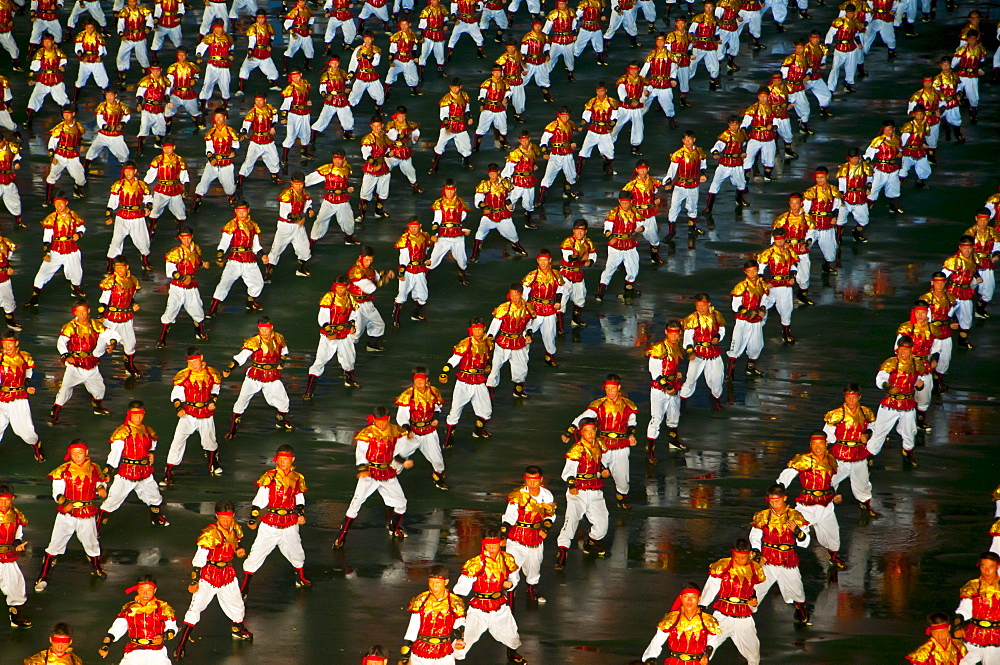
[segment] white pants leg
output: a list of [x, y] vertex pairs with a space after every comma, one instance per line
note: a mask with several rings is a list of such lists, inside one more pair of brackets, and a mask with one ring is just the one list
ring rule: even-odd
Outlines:
[[456, 149], [462, 157], [469, 157], [472, 153], [472, 144], [469, 135], [467, 131], [457, 133], [453, 133], [443, 127], [439, 133], [439, 138], [437, 143], [434, 148], [434, 152], [439, 155], [443, 154], [448, 142], [453, 140]]
[[289, 409], [289, 400], [283, 383], [277, 379], [265, 382], [249, 378], [245, 378], [233, 410], [237, 415], [244, 413], [250, 401], [258, 392], [262, 392], [267, 403], [282, 413], [287, 413]]
[[877, 412], [876, 420], [871, 427], [872, 434], [867, 444], [867, 448], [872, 455], [877, 455], [881, 450], [888, 434], [894, 426], [902, 438], [902, 444], [903, 450], [913, 450], [916, 431], [915, 410], [901, 411], [880, 406]]
[[326, 365], [336, 356], [342, 368], [346, 371], [354, 370], [356, 355], [355, 339], [351, 335], [343, 339], [330, 339], [321, 334], [313, 364], [309, 368], [309, 374], [318, 377], [323, 375]]
[[88, 557], [99, 557], [101, 553], [96, 526], [96, 521], [95, 517], [85, 518], [77, 518], [65, 513], [57, 513], [54, 523], [49, 543], [45, 550], [46, 554], [54, 556], [59, 556], [65, 553], [67, 545], [72, 536], [76, 535]]
[[465, 648], [454, 652], [455, 661], [464, 660], [471, 648], [487, 630], [494, 639], [512, 649], [517, 649], [521, 644], [516, 623], [509, 605], [504, 605], [498, 609], [490, 612], [486, 612], [472, 607], [468, 608], [465, 627]]
[[210, 451], [218, 450], [214, 417], [198, 418], [186, 414], [178, 419], [167, 457], [166, 464], [174, 466], [181, 464], [186, 448], [187, 439], [195, 432], [199, 432], [203, 450]]
[[730, 617], [715, 610], [713, 614], [722, 631], [719, 635], [713, 635], [708, 637], [708, 645], [713, 647], [714, 651], [713, 656], [718, 653], [718, 647], [724, 643], [727, 639], [731, 639], [739, 652], [747, 661], [747, 665], [760, 665], [759, 641], [753, 616], [743, 617]]
[[278, 528], [261, 522], [257, 529], [257, 536], [243, 566], [244, 573], [256, 573], [267, 557], [276, 547], [295, 569], [303, 567], [305, 560], [305, 554], [301, 544], [298, 524], [282, 528]]
[[124, 654], [118, 665], [171, 665], [166, 646], [159, 649], [138, 649]]
[[932, 353], [938, 353], [938, 362], [935, 370], [940, 374], [945, 374], [949, 368], [952, 354], [953, 344], [952, 337], [935, 340], [932, 346]]
[[297, 259], [301, 261], [308, 261], [311, 257], [308, 239], [304, 225], [279, 221], [276, 230], [272, 246], [268, 256], [269, 263], [276, 266], [279, 262], [281, 255], [290, 243], [293, 248]]
[[441, 263], [445, 256], [450, 253], [455, 260], [459, 268], [464, 271], [467, 267], [467, 257], [464, 236], [456, 237], [439, 237], [432, 250], [430, 258], [431, 263], [429, 267], [433, 270]]
[[169, 286], [167, 304], [160, 321], [165, 324], [173, 324], [182, 308], [186, 311], [195, 323], [203, 321], [205, 317], [200, 293], [197, 288], [184, 288], [174, 285]]
[[20, 569], [16, 562], [0, 563], [0, 591], [6, 598], [7, 605], [11, 607], [17, 607], [22, 605], [27, 601], [25, 582]]
[[426, 273], [406, 273], [405, 279], [399, 280], [399, 285], [397, 295], [394, 302], [398, 304], [406, 303], [407, 299], [411, 298], [419, 305], [425, 305], [428, 299], [428, 293], [426, 277]]
[[851, 462], [838, 460], [838, 470], [831, 481], [835, 490], [843, 480], [849, 477], [853, 496], [860, 502], [872, 500], [873, 490], [870, 480], [868, 462], [864, 460]]
[[607, 535], [609, 515], [602, 490], [598, 489], [581, 489], [574, 495], [567, 491], [566, 514], [557, 541], [558, 547], [569, 547], [574, 539], [580, 521], [586, 517], [590, 524], [589, 537], [596, 541], [602, 540]]
[[738, 358], [746, 351], [749, 360], [756, 360], [759, 356], [764, 347], [763, 334], [764, 321], [753, 323], [737, 319], [733, 328], [731, 345], [727, 355], [731, 358]]
[[42, 261], [33, 282], [33, 286], [40, 289], [62, 268], [66, 279], [72, 284], [79, 285], [82, 281], [82, 268], [80, 252], [78, 251], [68, 254], [62, 254], [55, 252], [49, 253], [50, 261]]
[[118, 323], [108, 320], [104, 320], [104, 326], [118, 333], [120, 337], [120, 343], [126, 355], [134, 355], [136, 348], [136, 339], [132, 320]]
[[356, 518], [362, 506], [368, 497], [377, 491], [387, 507], [392, 507], [397, 514], [405, 514], [407, 502], [397, 476], [387, 480], [378, 481], [366, 476], [359, 478], [356, 489], [346, 513], [348, 518]]
[[627, 495], [630, 488], [629, 470], [630, 472], [629, 461], [630, 446], [621, 448], [609, 449], [602, 455], [602, 463], [611, 473], [611, 477], [615, 485], [615, 489], [620, 494]]
[[638, 252], [635, 248], [624, 251], [609, 247], [606, 265], [600, 279], [600, 283], [606, 286], [611, 280], [619, 266], [624, 265], [626, 274], [625, 278], [627, 282], [634, 282], [637, 277], [639, 268]]
[[158, 506], [162, 504], [162, 496], [157, 485], [152, 476], [137, 481], [126, 479], [116, 474], [108, 490], [108, 495], [100, 507], [104, 511], [110, 513], [118, 509], [127, 497], [134, 491], [139, 499], [148, 506]]
[[785, 603], [790, 604], [796, 602], [805, 602], [805, 595], [800, 572], [798, 567], [788, 567], [763, 564], [766, 580], [755, 586], [758, 601], [762, 602], [773, 584], [777, 584], [780, 592]]
[[91, 369], [84, 369], [66, 364], [63, 379], [54, 401], [56, 405], [63, 406], [71, 397], [76, 386], [83, 384], [88, 393], [96, 400], [104, 399], [105, 389], [104, 382], [99, 370], [99, 366]]
[[452, 397], [452, 407], [446, 420], [447, 425], [454, 425], [458, 423], [465, 406], [471, 403], [476, 417], [488, 420], [492, 415], [492, 404], [488, 390], [485, 383], [477, 384], [471, 384], [457, 379]]
[[961, 660], [959, 665], [1000, 665], [1000, 647], [994, 646], [982, 646], [966, 641], [967, 653]]
[[33, 424], [29, 403], [27, 399], [16, 399], [9, 402], [0, 403], [0, 439], [9, 425], [16, 436], [20, 437], [27, 445], [36, 445], [39, 439]]
[[246, 286], [248, 295], [254, 298], [258, 297], [262, 291], [264, 286], [263, 279], [259, 266], [255, 261], [251, 263], [245, 263], [229, 260], [224, 268], [219, 284], [213, 294], [213, 298], [221, 301], [226, 299], [232, 285], [241, 278]]
[[556, 344], [557, 322], [557, 318], [555, 314], [540, 316], [536, 316], [533, 320], [531, 324], [530, 330], [532, 334], [540, 333], [545, 351], [550, 355], [554, 355], [557, 350]]
[[397, 454], [405, 458], [410, 458], [418, 449], [431, 465], [433, 470], [438, 473], [443, 473], [445, 468], [438, 435], [435, 431], [428, 434], [420, 435], [414, 435], [412, 439], [407, 439], [403, 441], [397, 449]]
[[810, 524], [817, 542], [823, 547], [831, 551], [839, 551], [841, 545], [839, 526], [835, 511], [835, 504], [831, 503], [825, 506], [819, 505], [805, 505], [798, 503], [796, 508]]
[[189, 607], [183, 618], [184, 624], [195, 625], [200, 621], [202, 611], [211, 603], [213, 598], [218, 598], [220, 607], [228, 618], [235, 623], [239, 623], [244, 620], [245, 612], [243, 599], [239, 589], [239, 585], [235, 579], [219, 588], [201, 579], [198, 583], [198, 589], [192, 596]]
[[538, 584], [540, 577], [540, 569], [544, 551], [542, 545], [528, 547], [518, 542], [508, 538], [506, 546], [506, 551], [513, 556], [522, 576], [527, 584], [532, 585]]

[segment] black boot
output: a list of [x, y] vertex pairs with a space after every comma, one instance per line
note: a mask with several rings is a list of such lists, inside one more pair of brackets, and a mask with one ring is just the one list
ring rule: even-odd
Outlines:
[[57, 556], [45, 553], [42, 567], [37, 578], [33, 589], [37, 592], [41, 592], [46, 588], [48, 583], [47, 579], [51, 569], [55, 564]]
[[240, 592], [242, 597], [246, 599], [248, 595], [249, 589], [254, 573], [250, 573], [245, 571], [240, 586]]
[[306, 389], [302, 396], [302, 400], [310, 400], [313, 398], [315, 385], [318, 379], [317, 375], [309, 374], [308, 376]]
[[24, 617], [21, 610], [21, 606], [8, 606], [10, 624], [12, 627], [23, 628], [29, 628], [32, 626], [32, 622]]
[[241, 420], [242, 414], [237, 414], [234, 412], [231, 417], [231, 421], [230, 428], [224, 436], [225, 439], [230, 440], [234, 438], [238, 432], [239, 426]]
[[667, 427], [668, 445], [670, 449], [687, 450], [688, 447], [679, 439], [678, 427]]
[[795, 338], [791, 335], [790, 325], [782, 325], [782, 337], [785, 344], [795, 344]]
[[763, 376], [763, 372], [757, 369], [756, 363], [756, 359], [748, 360], [745, 370], [745, 374], [749, 377], [758, 377]]
[[804, 602], [795, 602], [795, 622], [802, 625], [812, 625], [809, 610]]
[[507, 650], [507, 662], [522, 665], [527, 663], [526, 659], [518, 653], [516, 649], [512, 649], [508, 647]]
[[287, 412], [281, 412], [276, 410], [275, 415], [275, 428], [284, 431], [291, 431], [295, 429], [294, 425], [290, 420]]
[[394, 511], [390, 522], [387, 529], [393, 538], [402, 539], [406, 538], [408, 536], [401, 527], [401, 522], [403, 515]]
[[490, 419], [482, 418], [477, 416], [474, 427], [473, 434], [473, 438], [489, 438], [493, 435], [486, 429]]
[[187, 643], [191, 632], [194, 628], [194, 625], [184, 622], [179, 642], [173, 653], [175, 659], [180, 660], [184, 658]]
[[340, 529], [339, 534], [333, 546], [334, 549], [338, 549], [342, 548], [346, 539], [347, 535], [354, 520], [354, 518], [349, 517], [345, 517]]
[[565, 567], [568, 551], [568, 547], [558, 546], [557, 559], [555, 563], [555, 568], [558, 570], [563, 570]]
[[158, 506], [149, 506], [150, 518], [151, 524], [154, 526], [164, 527], [169, 525], [169, 521], [166, 518], [162, 510], [161, 506], [157, 505]]
[[233, 622], [231, 626], [231, 634], [234, 639], [249, 640], [253, 640], [253, 634], [249, 631], [245, 625], [245, 622]]

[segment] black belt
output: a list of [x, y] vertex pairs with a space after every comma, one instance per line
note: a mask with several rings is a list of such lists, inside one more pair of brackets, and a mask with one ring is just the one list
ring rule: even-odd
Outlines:
[[865, 446], [866, 444], [862, 442], [858, 441], [837, 440], [835, 443], [851, 448]]
[[633, 235], [632, 233], [611, 233], [609, 236], [610, 239], [631, 239]]
[[574, 477], [578, 480], [590, 480], [595, 479], [599, 476], [597, 474], [589, 473], [585, 473], [583, 474], [578, 474]]
[[148, 458], [135, 459], [131, 458], [123, 458], [119, 459], [121, 464], [129, 464], [143, 466], [147, 466], [151, 464]]
[[771, 544], [766, 542], [762, 543], [763, 547], [776, 550], [785, 552], [793, 550], [793, 546], [789, 544]]
[[484, 369], [458, 369], [457, 371], [458, 373], [475, 374], [482, 374], [486, 373]]
[[228, 251], [235, 252], [244, 252], [251, 251], [251, 247], [235, 246], [230, 246]]
[[163, 646], [161, 645], [156, 645], [153, 639], [147, 638], [131, 638], [130, 641], [133, 644], [144, 646]]
[[369, 462], [367, 467], [381, 470], [385, 470], [391, 467], [391, 463], [387, 463]]
[[514, 176], [525, 177], [531, 176], [533, 172], [524, 172], [516, 171], [516, 169], [513, 173]]
[[5, 386], [0, 386], [0, 392], [4, 392], [11, 393], [25, 390], [24, 386], [15, 387]]
[[670, 653], [670, 657], [686, 662], [700, 660], [705, 656], [704, 652], [697, 654], [690, 654], [681, 652], [671, 651]]
[[93, 506], [94, 500], [91, 500], [79, 500], [67, 501], [62, 505], [72, 508], [81, 508]]
[[734, 604], [748, 604], [750, 599], [746, 599], [737, 597], [719, 597], [715, 600]]
[[162, 186], [173, 186], [181, 184], [179, 180], [160, 180], [159, 183]]
[[901, 393], [893, 395], [888, 395], [887, 398], [895, 400], [903, 400], [910, 399], [914, 397], [914, 393]]
[[821, 497], [832, 495], [835, 493], [834, 488], [828, 488], [826, 489], [802, 489], [801, 492], [802, 494], [810, 496]]
[[431, 636], [418, 634], [417, 641], [423, 642], [427, 644], [434, 645], [442, 644], [447, 643], [451, 641], [451, 637], [445, 637]]
[[694, 346], [702, 348], [707, 348], [711, 347], [716, 346], [717, 343], [711, 342], [695, 341]]
[[598, 436], [606, 438], [615, 439], [619, 439], [626, 438], [629, 436], [625, 433], [606, 431], [599, 431]]
[[532, 297], [531, 300], [536, 303], [544, 305], [553, 305], [558, 301], [554, 299], [549, 299]]
[[431, 426], [432, 421], [412, 421], [409, 423], [411, 427], [416, 427], [421, 428]]
[[284, 516], [288, 515], [295, 514], [295, 509], [279, 508], [268, 507], [264, 510], [268, 513], [280, 516]]
[[973, 618], [968, 622], [981, 628], [996, 629], [1000, 629], [1000, 621], [993, 621], [985, 619], [981, 619]]
[[497, 591], [498, 592], [484, 593], [475, 593], [475, 598], [481, 600], [499, 600], [504, 598], [504, 593]]
[[183, 406], [188, 406], [196, 408], [204, 408], [211, 404], [211, 402], [192, 402], [187, 401], [183, 402]]
[[111, 306], [107, 306], [106, 311], [113, 313], [128, 313], [134, 311], [130, 308], [120, 308]]
[[258, 363], [254, 362], [256, 363], [252, 363], [252, 367], [258, 369], [267, 371], [277, 369], [277, 363]]
[[231, 561], [207, 561], [205, 565], [210, 565], [221, 569], [231, 566]]
[[517, 527], [540, 530], [542, 528], [542, 524], [539, 522], [528, 522], [518, 521], [514, 524]]

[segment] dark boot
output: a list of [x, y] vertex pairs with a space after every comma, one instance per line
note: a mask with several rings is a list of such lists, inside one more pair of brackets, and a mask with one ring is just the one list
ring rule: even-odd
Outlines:
[[756, 359], [750, 359], [747, 363], [745, 370], [746, 376], [751, 377], [758, 377], [763, 376], [763, 372], [757, 369], [756, 363]]
[[284, 431], [291, 431], [295, 429], [294, 425], [290, 420], [287, 412], [281, 412], [276, 410], [275, 415], [275, 428]]
[[598, 302], [602, 302], [605, 293], [607, 288], [607, 284], [600, 283], [598, 288], [595, 294], [595, 300]]
[[571, 324], [577, 327], [586, 327], [587, 323], [582, 320], [583, 307], [574, 306], [572, 315]]
[[565, 568], [568, 548], [563, 546], [558, 546], [557, 559], [555, 563], [555, 568], [558, 570], [562, 570]]
[[508, 647], [507, 650], [507, 662], [515, 664], [526, 664], [527, 662], [516, 650]]
[[647, 458], [647, 463], [655, 466], [658, 462], [655, 453], [656, 439], [652, 438], [647, 438], [646, 448]]
[[746, 198], [747, 190], [738, 190], [736, 194], [736, 201], [740, 206], [745, 207], [749, 207], [750, 205]]
[[388, 531], [393, 538], [402, 539], [406, 538], [408, 536], [401, 527], [401, 522], [403, 515], [394, 511], [390, 522], [388, 526]]
[[957, 345], [970, 350], [974, 348], [969, 338], [969, 331], [965, 329], [959, 329], [956, 341], [955, 342]]
[[428, 172], [429, 174], [433, 174], [437, 172], [441, 156], [440, 154], [435, 153], [433, 161], [431, 166]]
[[297, 262], [297, 266], [295, 274], [297, 276], [303, 277], [307, 277], [311, 275], [311, 273], [308, 267], [308, 261], [299, 259]]
[[62, 406], [57, 404], [54, 404], [50, 412], [50, 417], [48, 421], [49, 425], [54, 425], [58, 422], [59, 416]]
[[[988, 302], [983, 300], [980, 298], [974, 303], [974, 314], [975, 318], [986, 319], [990, 318], [990, 315], [987, 310]], [[12, 327], [9, 322], [7, 326]], [[20, 328], [12, 328], [16, 330]], [[9, 318], [12, 315], [8, 315]]]
[[348, 533], [355, 518], [345, 517], [340, 529], [339, 534], [333, 546], [334, 549], [338, 549], [342, 548], [346, 539]]
[[103, 407], [103, 400], [91, 399], [92, 413], [95, 415], [110, 415], [111, 412], [107, 409]]
[[48, 583], [47, 579], [50, 571], [56, 560], [57, 556], [45, 553], [41, 570], [35, 582], [34, 589], [37, 592], [41, 592], [46, 588]]
[[237, 435], [239, 426], [241, 420], [242, 414], [237, 414], [234, 412], [231, 417], [231, 421], [230, 428], [224, 436], [225, 439], [230, 440], [234, 438]]
[[446, 449], [451, 447], [454, 443], [454, 433], [456, 426], [450, 424], [446, 424], [446, 436], [442, 447]]
[[474, 239], [472, 252], [468, 260], [473, 263], [478, 262], [480, 255], [482, 241], [478, 239]]
[[207, 451], [207, 467], [210, 475], [215, 476], [220, 475], [224, 472], [219, 462], [218, 450], [213, 451]]
[[240, 585], [240, 592], [242, 597], [246, 599], [248, 595], [249, 589], [254, 573], [244, 571], [243, 578]]
[[804, 602], [795, 602], [795, 622], [802, 625], [812, 625], [809, 610]]
[[45, 457], [41, 441], [39, 441], [31, 445], [33, 456], [36, 462], [44, 462], [46, 458]]
[[449, 487], [445, 479], [445, 471], [439, 472], [432, 472], [432, 481], [436, 488], [443, 490], [448, 490]]
[[274, 265], [269, 263], [264, 268], [263, 275], [263, 279], [264, 283], [270, 283], [273, 273], [274, 269]]
[[317, 375], [309, 374], [308, 376], [306, 389], [302, 396], [302, 400], [310, 400], [313, 398], [315, 385], [318, 379]]
[[247, 312], [258, 311], [263, 309], [255, 297], [248, 296], [246, 301], [245, 308]]
[[247, 628], [244, 622], [233, 622], [231, 626], [231, 634], [234, 639], [249, 640], [253, 640], [253, 635]]
[[25, 309], [29, 308], [38, 307], [39, 299], [42, 289], [33, 286], [29, 299], [24, 302], [23, 306]]
[[475, 136], [472, 149], [473, 153], [477, 153], [480, 151], [482, 139], [482, 135], [476, 133]]
[[168, 464], [165, 467], [165, 471], [163, 479], [158, 483], [160, 487], [166, 487], [174, 483], [173, 476], [173, 471], [176, 465]]
[[796, 297], [801, 304], [809, 306], [816, 304], [809, 298], [808, 294], [808, 290], [800, 287], [799, 288], [797, 284], [795, 288], [796, 292]]
[[650, 246], [650, 257], [651, 261], [654, 266], [660, 266], [664, 265], [664, 262], [660, 256], [659, 251], [657, 246]]
[[790, 325], [782, 325], [782, 336], [784, 344], [795, 344], [795, 338], [791, 335]]
[[311, 587], [312, 583], [304, 576], [304, 571], [301, 567], [295, 569], [297, 577], [295, 583], [296, 588], [300, 588]]
[[613, 159], [609, 159], [605, 158], [603, 164], [603, 172], [607, 175], [616, 175], [613, 167], [614, 161]]
[[558, 367], [559, 365], [556, 359], [555, 354], [551, 354], [547, 352], [544, 355], [544, 360], [546, 365], [552, 367]]
[[528, 399], [529, 395], [525, 391], [523, 382], [515, 383], [512, 393], [513, 397], [524, 399]]
[[200, 321], [198, 322], [194, 322], [193, 326], [195, 331], [195, 335], [196, 339], [203, 341], [208, 341], [209, 337], [204, 329], [204, 321]]
[[186, 646], [191, 632], [194, 628], [194, 625], [184, 622], [179, 642], [173, 653], [175, 659], [180, 660], [184, 658]]
[[489, 438], [493, 435], [486, 429], [490, 419], [482, 418], [477, 416], [474, 427], [473, 434], [473, 438]]
[[533, 584], [527, 584], [527, 591], [528, 599], [533, 602], [540, 604], [544, 604], [546, 601], [546, 599], [538, 594], [537, 589], [537, 585]]
[[623, 297], [628, 300], [640, 296], [642, 293], [635, 288], [634, 282], [626, 282], [624, 286]]
[[140, 372], [135, 363], [135, 354], [129, 354], [125, 356], [125, 369], [127, 373], [133, 376], [139, 376]]
[[707, 215], [712, 213], [714, 202], [717, 195], [713, 193], [709, 193], [707, 199], [705, 207], [702, 212]]
[[8, 606], [9, 616], [10, 623], [12, 627], [23, 628], [29, 628], [32, 626], [32, 622], [24, 617], [21, 606]]
[[918, 429], [926, 432], [931, 430], [933, 428], [927, 423], [926, 416], [926, 411], [924, 411], [917, 409], [916, 414], [916, 422]]
[[560, 337], [565, 335], [565, 330], [564, 319], [565, 321], [564, 313], [560, 311], [556, 313], [557, 329], [557, 333]]
[[822, 268], [821, 269], [823, 273], [832, 274], [836, 274], [838, 272], [831, 262], [824, 260], [822, 264]]
[[867, 242], [868, 240], [866, 236], [864, 231], [864, 227], [860, 226], [856, 226], [852, 233], [852, 237], [855, 241], [860, 242]]
[[98, 532], [99, 534], [101, 530], [108, 522], [110, 513], [103, 510], [99, 510], [95, 518], [95, 525]]
[[150, 518], [151, 524], [154, 526], [159, 526], [164, 527], [170, 525], [162, 510], [161, 506], [157, 505], [158, 506], [149, 506]]
[[902, 454], [904, 465], [914, 468], [918, 467], [914, 454], [912, 450], [903, 450]]
[[470, 169], [470, 170], [474, 168], [474, 166], [471, 161], [471, 157], [466, 156], [468, 157], [463, 157], [462, 162], [462, 166], [465, 168]]
[[878, 512], [873, 508], [871, 504], [871, 500], [867, 500], [859, 503], [859, 507], [862, 511], [866, 513], [871, 517], [876, 519], [882, 517], [882, 514]]
[[888, 198], [888, 205], [889, 209], [892, 214], [901, 214], [904, 212], [898, 205], [898, 198]]
[[421, 313], [423, 308], [425, 305], [417, 303], [414, 308], [413, 312], [411, 313], [410, 318], [413, 321], [417, 321], [422, 322], [427, 320], [425, 316]]
[[543, 205], [545, 200], [545, 196], [548, 188], [542, 185], [539, 190], [539, 194], [534, 204], [537, 207]]
[[470, 284], [468, 278], [466, 269], [459, 269], [459, 282], [464, 286], [469, 286]]
[[351, 388], [359, 388], [360, 384], [355, 379], [355, 370], [345, 370], [343, 380], [343, 386]]
[[728, 381], [732, 381], [734, 373], [736, 362], [736, 358], [729, 357], [725, 378]]
[[672, 449], [683, 450], [687, 450], [687, 446], [679, 439], [678, 427], [667, 427], [668, 447]]
[[213, 298], [212, 302], [210, 306], [209, 310], [206, 315], [207, 318], [211, 318], [215, 316], [218, 310], [218, 308], [222, 301]]
[[551, 97], [550, 88], [546, 87], [541, 88], [543, 96], [544, 101], [548, 103], [554, 103], [554, 99]]
[[395, 302], [393, 306], [392, 320], [392, 324], [394, 328], [400, 328], [400, 323], [399, 319], [401, 313], [402, 303]]
[[520, 242], [512, 242], [511, 246], [514, 252], [520, 255], [525, 256], [527, 255], [527, 250], [522, 246]]
[[156, 344], [156, 348], [164, 348], [166, 345], [166, 341], [169, 329], [171, 324], [162, 323], [161, 328], [160, 335]]
[[705, 234], [705, 232], [697, 227], [697, 220], [694, 218], [688, 218], [688, 227], [689, 237], [696, 238], [700, 236]]
[[[616, 491], [616, 502], [618, 507], [624, 510], [631, 510], [631, 504], [629, 503], [627, 495], [620, 493]], [[588, 537], [588, 541], [590, 540]]]

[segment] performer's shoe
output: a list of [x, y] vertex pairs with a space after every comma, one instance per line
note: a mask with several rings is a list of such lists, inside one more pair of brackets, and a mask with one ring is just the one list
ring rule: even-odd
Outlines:
[[33, 625], [31, 621], [24, 617], [21, 610], [21, 606], [8, 606], [9, 615], [9, 619], [11, 627], [20, 628], [29, 628]]
[[174, 483], [172, 475], [174, 467], [177, 465], [167, 464], [165, 468], [165, 473], [163, 478], [158, 483], [159, 487], [164, 488]]
[[43, 462], [46, 460], [40, 439], [37, 443], [31, 445], [33, 456], [36, 462]]
[[620, 493], [616, 492], [616, 501], [618, 507], [624, 510], [631, 510], [631, 505], [628, 500], [627, 496]]
[[687, 450], [688, 446], [679, 439], [678, 427], [667, 427], [668, 445], [671, 449], [683, 450]]
[[647, 438], [646, 448], [647, 458], [647, 463], [653, 466], [657, 465], [658, 461], [655, 454], [656, 439], [652, 438]]
[[103, 400], [95, 400], [91, 400], [92, 412], [96, 415], [110, 415], [111, 413], [108, 409], [104, 408], [102, 404]]
[[507, 663], [514, 663], [520, 665], [526, 665], [527, 662], [525, 658], [519, 654], [516, 650], [508, 647], [507, 650]]
[[233, 639], [246, 640], [253, 640], [253, 633], [248, 630], [244, 622], [234, 622], [231, 627], [232, 635]]
[[445, 473], [432, 472], [432, 480], [435, 487], [442, 490], [446, 490], [450, 489], [448, 484], [445, 479]]
[[345, 517], [340, 529], [339, 534], [333, 546], [334, 549], [341, 549], [344, 545], [347, 535], [354, 520], [354, 518], [349, 517]]
[[755, 360], [748, 360], [745, 370], [746, 376], [751, 377], [759, 377], [764, 375], [764, 373], [757, 369]]
[[522, 399], [528, 399], [531, 397], [524, 391], [524, 382], [515, 384], [512, 392], [512, 396]]
[[288, 417], [288, 414], [276, 411], [275, 416], [275, 428], [284, 431], [293, 431], [295, 427]]
[[149, 506], [151, 524], [155, 526], [166, 527], [170, 524], [160, 506]]
[[490, 438], [492, 435], [486, 428], [490, 419], [477, 417], [473, 432], [473, 438]]
[[584, 551], [600, 558], [604, 558], [607, 556], [607, 552], [601, 541], [598, 541], [588, 536], [585, 540], [583, 547]]
[[191, 631], [194, 629], [194, 625], [184, 622], [179, 642], [173, 653], [174, 658], [177, 660], [182, 660], [186, 654], [186, 646], [188, 642]]
[[882, 517], [882, 514], [877, 511], [873, 508], [871, 504], [871, 500], [867, 500], [859, 503], [859, 508], [869, 516], [875, 519]]
[[830, 564], [834, 567], [842, 570], [847, 568], [847, 564], [840, 558], [838, 551], [828, 550]]
[[295, 580], [295, 584], [296, 588], [302, 588], [311, 587], [312, 583], [307, 579], [304, 576], [303, 568], [299, 567], [301, 568], [296, 568], [297, 579]]
[[42, 592], [48, 586], [47, 578], [51, 569], [55, 564], [56, 560], [56, 556], [45, 553], [42, 568], [36, 581], [34, 587], [35, 592]]
[[360, 388], [360, 383], [355, 380], [354, 374], [354, 370], [348, 370], [344, 372], [343, 383], [345, 387], [354, 388]]
[[915, 459], [914, 454], [912, 450], [902, 450], [903, 464], [915, 469], [919, 465]]
[[237, 434], [242, 415], [243, 414], [239, 414], [233, 413], [231, 419], [231, 423], [230, 428], [224, 436], [225, 440], [230, 440], [234, 438]]
[[795, 602], [795, 623], [802, 625], [812, 625], [810, 614], [805, 602]]
[[244, 571], [244, 575], [239, 589], [241, 595], [243, 599], [247, 598], [249, 591], [249, 587], [253, 577], [254, 573], [251, 573]]
[[561, 570], [565, 569], [567, 555], [568, 551], [568, 547], [558, 546], [557, 558], [555, 563], [555, 567], [557, 570]]
[[393, 538], [400, 539], [405, 539], [407, 536], [406, 532], [401, 528], [401, 522], [403, 515], [394, 511], [393, 512], [392, 518], [388, 526], [388, 531]]

